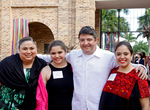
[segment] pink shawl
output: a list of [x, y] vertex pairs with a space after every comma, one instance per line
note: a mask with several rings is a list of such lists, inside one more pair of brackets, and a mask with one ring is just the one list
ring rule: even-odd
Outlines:
[[34, 110], [48, 110], [48, 94], [45, 86], [42, 78], [41, 73], [40, 73], [38, 81], [38, 84], [36, 92], [36, 109]]

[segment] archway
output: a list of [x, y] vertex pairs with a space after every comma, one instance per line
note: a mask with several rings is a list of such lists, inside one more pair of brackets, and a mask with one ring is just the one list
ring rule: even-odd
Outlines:
[[42, 23], [38, 22], [33, 22], [29, 23], [29, 36], [30, 36], [37, 42], [37, 46], [38, 50], [37, 49], [38, 54], [46, 54], [50, 53], [48, 51], [48, 46], [53, 40], [54, 42], [54, 37], [52, 32], [50, 28], [49, 30], [49, 27]]

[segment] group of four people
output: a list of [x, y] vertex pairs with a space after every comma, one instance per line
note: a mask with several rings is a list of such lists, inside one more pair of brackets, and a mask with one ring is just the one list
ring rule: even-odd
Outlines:
[[[1, 84], [0, 93], [0, 109], [6, 109], [35, 110], [41, 110], [96, 110], [148, 110], [149, 104], [149, 91], [148, 84], [146, 80], [142, 80], [146, 72], [144, 68], [140, 65], [132, 64], [131, 66], [130, 62], [133, 54], [132, 48], [128, 42], [123, 41], [118, 43], [114, 53], [108, 52], [110, 51], [100, 49], [97, 45], [97, 36], [95, 31], [93, 27], [89, 26], [84, 26], [80, 31], [78, 36], [81, 49], [73, 50], [67, 54], [65, 46], [62, 41], [57, 40], [50, 44], [49, 48], [50, 56], [46, 56], [46, 58], [43, 56], [36, 56], [37, 51], [36, 44], [31, 37], [26, 37], [20, 40], [19, 45], [19, 54], [13, 55], [4, 59], [0, 63], [0, 80]], [[48, 66], [44, 60], [37, 57], [40, 57], [49, 62]], [[136, 71], [140, 69], [140, 73]], [[141, 75], [141, 79], [139, 79], [139, 75]], [[138, 107], [134, 104], [139, 104]], [[133, 68], [137, 67], [136, 70]]]

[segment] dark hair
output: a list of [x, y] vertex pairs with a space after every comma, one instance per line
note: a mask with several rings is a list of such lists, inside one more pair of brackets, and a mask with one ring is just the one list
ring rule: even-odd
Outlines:
[[88, 34], [92, 35], [96, 40], [97, 36], [97, 35], [93, 27], [91, 26], [84, 26], [84, 28], [83, 26], [79, 32], [78, 38], [80, 38], [80, 35], [83, 34]]
[[121, 45], [125, 45], [129, 50], [132, 56], [133, 52], [133, 49], [129, 42], [125, 41], [121, 41], [119, 42], [118, 43], [115, 48], [115, 53], [117, 49], [117, 48], [121, 46]]
[[52, 42], [49, 46], [49, 52], [50, 52], [52, 47], [56, 46], [60, 46], [66, 53], [66, 47], [64, 43], [60, 40], [56, 40]]
[[22, 37], [24, 38], [20, 39], [19, 43], [18, 48], [20, 48], [20, 46], [23, 42], [28, 41], [32, 41], [37, 47], [36, 42], [37, 41], [34, 41], [32, 37], [28, 36], [26, 37]]
[[138, 54], [142, 59], [142, 52], [138, 52]]
[[142, 58], [146, 58], [145, 52], [142, 52]]

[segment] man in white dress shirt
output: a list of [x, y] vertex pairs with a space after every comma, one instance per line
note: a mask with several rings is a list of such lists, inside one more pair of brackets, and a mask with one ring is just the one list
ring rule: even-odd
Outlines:
[[[107, 80], [108, 76], [110, 72], [113, 68], [118, 66], [118, 65], [115, 59], [115, 55], [113, 53], [106, 50], [104, 50], [100, 49], [97, 45], [97, 36], [95, 31], [93, 27], [89, 26], [85, 26], [80, 30], [79, 35], [79, 41], [81, 49], [75, 50], [73, 50], [68, 54], [66, 56], [67, 61], [71, 64], [73, 69], [74, 89], [72, 104], [72, 110], [98, 110], [98, 109], [100, 98], [103, 88], [104, 85]], [[140, 74], [142, 72], [143, 72], [142, 77], [146, 74], [145, 70], [142, 67], [137, 68], [141, 70]], [[137, 67], [137, 65], [134, 65], [134, 67]]]

